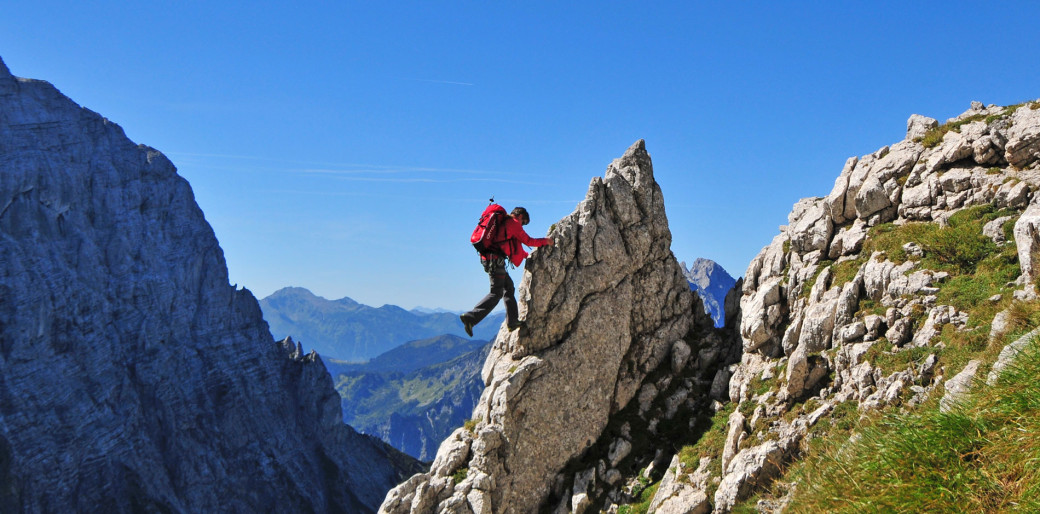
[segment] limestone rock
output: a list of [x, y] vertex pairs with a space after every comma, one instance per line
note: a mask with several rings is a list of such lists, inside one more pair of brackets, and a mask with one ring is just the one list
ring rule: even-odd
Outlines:
[[677, 454], [672, 460], [647, 511], [659, 514], [706, 514], [712, 511], [708, 496], [705, 492], [708, 475], [707, 466], [711, 459], [705, 458], [700, 461], [698, 469], [689, 477], [685, 480], [678, 478], [681, 472], [679, 458]]
[[[663, 198], [642, 140], [609, 166], [603, 178], [592, 179], [587, 196], [573, 213], [556, 224], [551, 234], [556, 246], [535, 249], [526, 265], [518, 296], [521, 317], [526, 319], [526, 330], [499, 333], [484, 369], [486, 387], [473, 415], [485, 426], [494, 428], [506, 442], [493, 451], [481, 451], [474, 443], [468, 462], [458, 465], [491, 477], [490, 502], [492, 512], [533, 512], [547, 499], [556, 474], [600, 437], [611, 414], [625, 407], [641, 389], [645, 376], [663, 364], [669, 370], [673, 364], [671, 351], [689, 330], [697, 314], [708, 326], [712, 323], [694, 297], [670, 248], [671, 237], [665, 216]], [[615, 444], [616, 458], [623, 459], [627, 442]], [[406, 512], [400, 508], [384, 505], [384, 512]]]
[[996, 383], [1002, 371], [1008, 367], [1030, 342], [1035, 337], [1040, 333], [1040, 328], [1031, 331], [1005, 346], [1000, 353], [987, 376], [986, 381], [988, 385], [992, 385]]
[[721, 457], [721, 464], [724, 471], [728, 468], [729, 464], [738, 451], [739, 444], [745, 434], [746, 417], [738, 410], [736, 410], [729, 416], [727, 428], [727, 436]]
[[971, 360], [961, 372], [945, 383], [945, 393], [940, 402], [940, 410], [946, 412], [953, 408], [953, 406], [969, 392], [972, 386], [979, 367], [983, 363], [978, 360]]
[[938, 121], [932, 118], [916, 114], [910, 116], [907, 122], [907, 128], [906, 139], [911, 140], [922, 138], [926, 135], [928, 131], [938, 126]]
[[[961, 209], [989, 204], [997, 209], [1026, 210], [1017, 220], [1014, 234], [1023, 274], [1015, 283], [1027, 286], [1013, 293], [1022, 302], [1037, 297], [1033, 282], [1039, 275], [1034, 255], [1040, 255], [1040, 211], [1028, 202], [1040, 202], [1032, 192], [1040, 188], [1040, 107], [1036, 102], [1010, 109], [974, 103], [972, 109], [950, 121], [965, 121], [950, 129], [939, 144], [925, 148], [920, 139], [939, 125], [936, 120], [915, 115], [907, 122], [907, 139], [865, 155], [847, 160], [827, 197], [798, 200], [779, 234], [750, 262], [742, 291], [740, 332], [745, 353], [738, 364], [730, 370], [729, 399], [737, 402], [756, 401], [749, 431], [731, 424], [727, 445], [732, 447], [735, 441], [770, 439], [777, 420], [762, 426], [761, 421], [788, 416], [792, 400], [812, 398], [826, 405], [859, 400], [861, 409], [874, 409], [903, 402], [920, 403], [943, 379], [936, 375], [934, 354], [923, 363], [885, 375], [868, 361], [866, 356], [905, 351], [904, 345], [939, 345], [938, 336], [947, 324], [960, 331], [967, 326], [967, 314], [947, 305], [938, 305], [940, 289], [951, 274], [923, 268], [931, 261], [927, 241], [903, 241], [899, 259], [880, 250], [867, 255], [862, 251], [872, 230], [888, 231], [914, 221], [946, 225]], [[749, 493], [747, 474], [738, 470], [740, 458], [752, 455], [746, 450], [726, 455], [726, 470], [716, 498], [716, 509], [724, 511], [728, 503]], [[757, 380], [766, 369], [786, 369], [779, 391], [753, 395]], [[1003, 228], [1014, 215], [990, 221], [983, 231], [999, 245], [1007, 243]], [[804, 423], [819, 418], [803, 414], [795, 417]], [[994, 321], [994, 336], [999, 332], [999, 319]]]
[[857, 193], [855, 200], [857, 214], [859, 219], [866, 219], [875, 213], [891, 205], [888, 195], [881, 183], [876, 176], [871, 175], [867, 177]]
[[1015, 223], [1013, 232], [1018, 252], [1019, 260], [1023, 275], [1034, 281], [1037, 276], [1038, 268], [1037, 257], [1040, 253], [1040, 196], [1038, 194]]
[[1012, 115], [1012, 125], [1007, 131], [1007, 142], [1005, 152], [1005, 159], [1009, 164], [1018, 168], [1026, 168], [1040, 160], [1040, 109], [1036, 109], [1031, 106], [1020, 108]]
[[767, 441], [761, 445], [740, 451], [730, 464], [714, 496], [716, 512], [728, 512], [739, 499], [747, 496], [755, 487], [764, 485], [778, 473], [784, 458], [785, 450], [780, 441]]
[[823, 198], [807, 198], [799, 201], [789, 216], [791, 240], [792, 247], [802, 254], [817, 250], [826, 250], [833, 231], [833, 225], [830, 213]]
[[141, 511], [154, 512], [312, 512], [374, 510], [389, 487], [420, 469], [417, 462], [342, 424], [338, 397], [319, 357], [291, 341], [274, 342], [252, 293], [229, 284], [223, 253], [188, 184], [162, 152], [130, 141], [118, 125], [76, 104], [47, 82], [14, 78], [0, 62], [0, 317], [0, 394], [5, 399], [1, 436], [6, 492], [17, 486], [17, 499], [0, 494], [1, 512]]

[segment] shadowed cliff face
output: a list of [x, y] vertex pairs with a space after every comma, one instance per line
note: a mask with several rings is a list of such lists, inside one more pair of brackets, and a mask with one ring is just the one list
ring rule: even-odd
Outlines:
[[[603, 178], [593, 178], [586, 197], [572, 214], [558, 222], [550, 232], [556, 246], [536, 248], [526, 266], [519, 293], [521, 318], [526, 319], [526, 329], [499, 333], [484, 367], [485, 390], [474, 412], [476, 426], [457, 430], [439, 449], [430, 474], [416, 476], [390, 493], [380, 510], [385, 512], [435, 512], [445, 509], [460, 512], [533, 512], [546, 501], [565, 466], [585, 453], [602, 435], [612, 415], [625, 408], [639, 391], [646, 376], [666, 364], [683, 369], [692, 351], [684, 340], [698, 315], [710, 326], [669, 248], [671, 243], [661, 191], [653, 177], [652, 164], [641, 140], [609, 166]], [[456, 484], [452, 477], [465, 468], [465, 478]]]
[[341, 424], [338, 398], [321, 363], [289, 343], [280, 345], [272, 340], [253, 295], [229, 285], [223, 254], [188, 185], [159, 151], [130, 142], [118, 126], [73, 102], [46, 82], [14, 78], [0, 61], [0, 463], [0, 511], [149, 510], [187, 512], [220, 511], [362, 511], [374, 509], [385, 490], [413, 468], [407, 458]]

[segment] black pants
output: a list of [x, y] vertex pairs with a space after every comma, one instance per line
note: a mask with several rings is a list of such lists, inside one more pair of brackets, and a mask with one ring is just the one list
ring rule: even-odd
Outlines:
[[485, 318], [497, 305], [500, 300], [504, 298], [509, 326], [514, 326], [518, 324], [518, 309], [514, 294], [514, 284], [505, 267], [505, 259], [498, 258], [483, 261], [485, 269], [488, 273], [490, 281], [490, 291], [473, 309], [463, 315], [467, 319], [471, 320], [475, 325]]

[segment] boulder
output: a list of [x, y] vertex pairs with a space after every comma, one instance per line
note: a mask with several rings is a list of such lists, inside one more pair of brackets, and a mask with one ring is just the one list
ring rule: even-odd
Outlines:
[[701, 460], [697, 469], [690, 475], [682, 475], [678, 454], [672, 460], [647, 511], [657, 514], [707, 514], [712, 510], [710, 501], [705, 491], [708, 479], [710, 475], [707, 468], [710, 462], [709, 457]]
[[938, 122], [936, 119], [913, 113], [907, 121], [907, 126], [906, 139], [911, 140], [923, 138], [929, 130], [938, 127]]
[[1009, 164], [1020, 169], [1026, 168], [1040, 160], [1040, 110], [1033, 107], [1037, 104], [1033, 102], [1027, 107], [1018, 108], [1012, 116], [1012, 124], [1007, 130], [1007, 142], [1004, 157]]
[[1040, 332], [1040, 328], [1037, 328], [1022, 336], [1005, 346], [1000, 353], [987, 376], [986, 381], [988, 385], [994, 385], [1003, 371], [1014, 362], [1015, 358], [1021, 353]]
[[1013, 232], [1018, 252], [1019, 261], [1023, 275], [1031, 280], [1036, 280], [1039, 265], [1037, 261], [1040, 251], [1040, 204], [1037, 200], [1040, 196], [1038, 194], [1015, 223]]
[[945, 383], [945, 393], [940, 402], [940, 411], [945, 412], [950, 411], [962, 398], [968, 394], [974, 382], [977, 372], [983, 361], [975, 360], [971, 360], [962, 371]]

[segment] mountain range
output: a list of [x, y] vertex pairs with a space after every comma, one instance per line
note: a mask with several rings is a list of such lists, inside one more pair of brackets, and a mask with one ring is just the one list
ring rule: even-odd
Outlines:
[[327, 359], [326, 364], [342, 400], [343, 420], [359, 431], [379, 438], [400, 450], [421, 460], [432, 460], [439, 444], [455, 429], [461, 426], [470, 416], [483, 388], [480, 372], [490, 346], [486, 341], [472, 340], [450, 335], [406, 343], [365, 363], [348, 363]]
[[[448, 334], [466, 336], [457, 314], [446, 312], [425, 312], [418, 310], [409, 311], [395, 305], [386, 305], [377, 308], [361, 304], [349, 298], [331, 300], [315, 295], [305, 288], [286, 287], [260, 300], [260, 306], [275, 338], [291, 337], [327, 358], [358, 362], [368, 360], [407, 342]], [[501, 312], [491, 315], [474, 329], [474, 339], [491, 340], [497, 333], [505, 315]]]

